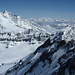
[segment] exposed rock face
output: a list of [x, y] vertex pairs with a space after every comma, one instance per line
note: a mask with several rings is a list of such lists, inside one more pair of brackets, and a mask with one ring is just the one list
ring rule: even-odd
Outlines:
[[[10, 75], [13, 73], [13, 74], [17, 74], [32, 75], [74, 75], [75, 73], [75, 41], [73, 40], [71, 40], [67, 42], [64, 40], [62, 40], [62, 35], [64, 34], [61, 34], [61, 32], [53, 38], [53, 42], [52, 43], [50, 38], [47, 40], [46, 40], [44, 44], [37, 48], [37, 50], [32, 54], [25, 60], [24, 60], [22, 65], [19, 65], [19, 63], [13, 67], [13, 68], [10, 73], [7, 74]], [[15, 69], [16, 67], [17, 69], [16, 71]], [[10, 69], [7, 71], [8, 72]], [[15, 70], [15, 72], [13, 71]], [[20, 72], [21, 71], [23, 72]]]
[[[0, 63], [2, 64], [1, 67], [6, 68], [7, 68], [5, 63], [9, 58], [13, 61], [9, 61], [12, 62], [15, 60], [14, 65], [12, 68], [9, 62], [8, 64], [9, 69], [6, 69], [6, 72], [2, 73], [2, 75], [74, 75], [75, 73], [75, 20], [67, 20], [46, 18], [32, 19], [33, 18], [28, 19], [24, 19], [19, 16], [15, 15], [13, 15], [9, 12], [7, 11], [3, 11], [5, 12], [0, 12], [0, 49], [3, 49], [1, 50], [0, 51], [0, 61], [1, 59], [1, 58], [4, 54], [4, 60]], [[5, 53], [6, 55], [7, 53], [6, 58], [7, 58], [5, 62]], [[24, 57], [23, 59], [19, 57]], [[35, 47], [39, 47], [37, 48], [35, 49]], [[12, 56], [13, 60], [11, 59]], [[23, 56], [26, 55], [26, 57]], [[17, 59], [15, 59], [16, 56]], [[33, 50], [34, 48], [35, 50]], [[15, 57], [14, 56], [15, 54]]]
[[47, 40], [46, 40], [44, 44], [37, 48], [37, 50], [33, 53], [35, 54], [40, 50], [38, 49], [45, 48], [51, 45], [50, 38]]

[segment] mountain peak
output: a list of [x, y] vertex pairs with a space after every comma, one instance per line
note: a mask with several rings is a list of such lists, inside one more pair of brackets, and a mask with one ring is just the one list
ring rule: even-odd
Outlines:
[[6, 10], [4, 10], [3, 14], [12, 14]]

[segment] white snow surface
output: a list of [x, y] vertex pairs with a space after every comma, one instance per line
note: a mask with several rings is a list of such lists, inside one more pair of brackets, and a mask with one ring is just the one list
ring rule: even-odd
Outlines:
[[[63, 40], [69, 41], [74, 39], [75, 41], [75, 20], [63, 19], [46, 18], [41, 18], [37, 19], [31, 18], [25, 18], [27, 19], [22, 18], [19, 16], [13, 15], [9, 12], [7, 11], [3, 11], [5, 12], [0, 12], [0, 38], [6, 38], [10, 39], [13, 38], [13, 39], [17, 38], [17, 34], [16, 36], [17, 33], [21, 34], [19, 36], [19, 38], [23, 39], [21, 38], [28, 38], [34, 35], [37, 37], [40, 33], [42, 36], [42, 38], [45, 34], [46, 36], [46, 33], [51, 35], [52, 37], [55, 36], [56, 31], [57, 32], [63, 31], [64, 33], [62, 37], [62, 41]], [[0, 74], [5, 72], [6, 70], [15, 65], [15, 63], [19, 62], [20, 59], [25, 58], [35, 51], [42, 43], [43, 45], [43, 41], [39, 41], [39, 42], [32, 37], [32, 39], [30, 43], [28, 42], [22, 42], [24, 41], [19, 42], [5, 41], [0, 41]], [[41, 70], [41, 68], [39, 72], [39, 68], [43, 67], [42, 66], [42, 62], [40, 62], [38, 68], [37, 66], [36, 72], [34, 69], [35, 74], [37, 71], [37, 75], [42, 71], [43, 71], [44, 71], [44, 72], [40, 74], [42, 75], [46, 74], [47, 71], [51, 70], [49, 74], [50, 74], [54, 67], [56, 66], [58, 58], [62, 56], [64, 53], [64, 51], [62, 50], [60, 50], [55, 53], [54, 54], [52, 58], [53, 60], [52, 65], [51, 63], [52, 67], [50, 69], [46, 69], [47, 67], [50, 66], [46, 60], [46, 64], [47, 63], [46, 67], [42, 68], [42, 70]], [[31, 60], [35, 60], [34, 59], [36, 60], [32, 62], [34, 62], [40, 57], [41, 53], [37, 53], [36, 56], [33, 57], [32, 55]], [[30, 65], [29, 65], [25, 67], [18, 72], [18, 75], [24, 73], [23, 70], [28, 69], [28, 67], [32, 66]], [[11, 36], [6, 34], [10, 32], [11, 34]], [[31, 30], [30, 33], [27, 31]], [[59, 63], [57, 66], [59, 67]], [[68, 71], [66, 68], [66, 72]], [[5, 47], [9, 46], [8, 47], [8, 48]], [[33, 43], [35, 44], [30, 44]], [[45, 69], [47, 70], [45, 71]], [[33, 72], [32, 74], [34, 74]], [[28, 75], [30, 75], [29, 73]]]

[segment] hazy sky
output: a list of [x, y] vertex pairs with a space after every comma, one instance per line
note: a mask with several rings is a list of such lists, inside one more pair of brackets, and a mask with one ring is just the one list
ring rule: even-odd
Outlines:
[[37, 18], [47, 17], [54, 18], [62, 18], [75, 19], [75, 0], [0, 0], [0, 10], [1, 12], [5, 10], [6, 10], [12, 13], [13, 14], [19, 15], [25, 18], [30, 18], [28, 17]]

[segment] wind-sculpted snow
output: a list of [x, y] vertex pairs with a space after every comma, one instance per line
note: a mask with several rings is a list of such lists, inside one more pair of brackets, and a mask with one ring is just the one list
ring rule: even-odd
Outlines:
[[21, 16], [13, 15], [9, 12], [7, 11], [3, 11], [5, 12], [0, 12], [0, 74], [5, 75], [68, 75], [75, 74], [75, 64], [74, 66], [75, 60], [74, 61], [75, 55], [75, 20], [62, 19], [46, 18], [40, 18], [36, 19], [32, 18], [24, 18], [26, 19], [19, 17]]

